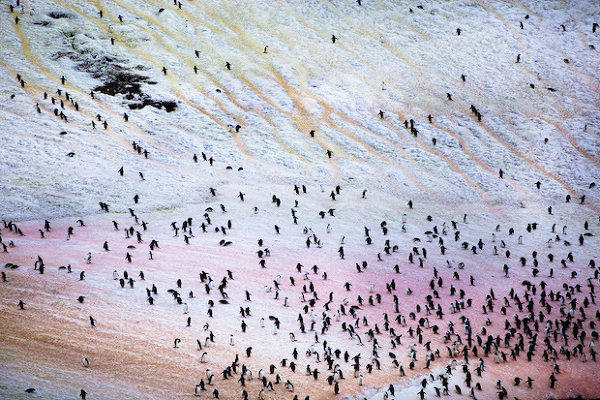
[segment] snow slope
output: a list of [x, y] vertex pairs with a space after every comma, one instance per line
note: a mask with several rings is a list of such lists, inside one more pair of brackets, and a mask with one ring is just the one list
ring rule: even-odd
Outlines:
[[[217, 374], [239, 354], [255, 373], [289, 356], [295, 346], [301, 354], [297, 373], [279, 372], [295, 384], [297, 393], [321, 400], [335, 396], [325, 381], [327, 364], [319, 362], [320, 381], [304, 376], [306, 364], [318, 365], [303, 354], [314, 342], [313, 333], [300, 334], [296, 320], [305, 304], [299, 300], [304, 280], [296, 265], [321, 267], [311, 278], [320, 297], [314, 310], [320, 316], [329, 292], [335, 293], [330, 318], [345, 297], [354, 305], [358, 294], [367, 300], [371, 283], [383, 301], [359, 312], [381, 328], [383, 311], [396, 318], [385, 284], [395, 278], [402, 316], [425, 304], [435, 266], [444, 280], [440, 303], [445, 313], [440, 335], [424, 334], [443, 354], [431, 367], [440, 374], [449, 361], [442, 336], [450, 319], [464, 337], [460, 314], [450, 314], [450, 284], [465, 290], [474, 305], [466, 313], [479, 333], [486, 316], [480, 312], [492, 287], [499, 307], [512, 286], [522, 296], [524, 279], [539, 285], [545, 280], [551, 290], [565, 292], [563, 285], [580, 285], [579, 304], [588, 295], [588, 282], [598, 283], [589, 262], [599, 257], [600, 111], [599, 44], [600, 3], [592, 1], [458, 1], [444, 2], [324, 1], [181, 1], [181, 8], [166, 0], [40, 0], [0, 2], [0, 217], [21, 227], [24, 237], [1, 225], [0, 238], [16, 245], [0, 255], [0, 263], [21, 264], [0, 287], [1, 398], [30, 398], [23, 390], [32, 385], [43, 398], [75, 397], [82, 386], [95, 398], [188, 398], [207, 367]], [[426, 352], [419, 343], [418, 369], [408, 371], [408, 327], [396, 327], [403, 344], [393, 349], [385, 332], [379, 340], [382, 369], [365, 375], [368, 389], [359, 388], [349, 363], [341, 363], [346, 378], [341, 384], [341, 396], [380, 399], [391, 382], [397, 385], [396, 398], [418, 398]], [[541, 398], [551, 392], [547, 384], [552, 365], [536, 354], [533, 364], [522, 358], [496, 365], [490, 356], [477, 398], [497, 398], [494, 382], [499, 378], [514, 397]], [[577, 391], [599, 397], [595, 362], [562, 358], [556, 397]], [[221, 298], [216, 288], [207, 295], [197, 273], [205, 269], [219, 283], [228, 268], [233, 272], [228, 306], [215, 305], [215, 319], [207, 318], [207, 301]], [[359, 347], [337, 323], [321, 338], [353, 355], [363, 354], [363, 372], [373, 343]], [[196, 296], [190, 303], [193, 326], [167, 292], [179, 277]], [[209, 322], [218, 342], [210, 346], [208, 366], [200, 365], [194, 339], [204, 338], [203, 322]], [[195, 235], [187, 246], [169, 225], [193, 216]], [[224, 398], [238, 398], [240, 387], [217, 376], [217, 385]], [[111, 277], [114, 269], [134, 275], [135, 287], [122, 289]], [[414, 245], [429, 252], [423, 268], [406, 260]], [[263, 270], [257, 263], [258, 238], [273, 251]], [[512, 386], [513, 376], [536, 376], [533, 390]], [[241, 333], [239, 307], [252, 307], [248, 333]], [[142, 285], [155, 283], [161, 292], [151, 308]], [[495, 309], [490, 330], [502, 336], [505, 318]], [[409, 376], [402, 378], [386, 354], [394, 351]], [[277, 335], [272, 335], [269, 315], [276, 312], [283, 325]], [[143, 244], [125, 237], [124, 227], [143, 233]], [[43, 276], [32, 267], [39, 255], [49, 265]], [[533, 250], [540, 254], [540, 275], [532, 277]], [[158, 239], [162, 247], [149, 261], [147, 244]], [[424, 232], [446, 225], [450, 232], [432, 238]], [[266, 398], [293, 398], [280, 386]], [[46, 218], [53, 224], [42, 240], [38, 231]], [[199, 228], [206, 212], [213, 221], [205, 234]], [[281, 275], [280, 298], [274, 299], [273, 280]], [[481, 238], [486, 246], [475, 255], [469, 249]], [[353, 265], [367, 260], [369, 268], [359, 275]], [[226, 339], [232, 331], [238, 339], [233, 352]], [[450, 377], [468, 395], [461, 374]], [[247, 391], [255, 398], [261, 386], [255, 380]], [[56, 268], [70, 263], [75, 271], [71, 276]], [[98, 319], [98, 329], [90, 331], [88, 315]], [[82, 370], [79, 359], [89, 357], [92, 367]], [[399, 248], [385, 256], [385, 240]], [[256, 350], [251, 359], [242, 357], [249, 344]], [[369, 227], [373, 245], [366, 245], [364, 227]], [[175, 337], [182, 338], [181, 351], [171, 348]], [[328, 197], [338, 184], [342, 190], [335, 200]], [[64, 240], [68, 226], [76, 227], [73, 237]], [[84, 257], [91, 250], [94, 262], [86, 267]], [[99, 201], [109, 204], [109, 214], [99, 210]], [[252, 303], [245, 302], [244, 289], [254, 294]], [[260, 317], [267, 318], [266, 334], [259, 326]], [[576, 261], [560, 265], [571, 251]], [[598, 307], [592, 304], [586, 313], [590, 320]], [[337, 255], [344, 237], [345, 260]], [[502, 278], [505, 262], [510, 268], [510, 278]], [[123, 258], [128, 250], [134, 255], [131, 265]], [[352, 293], [342, 288], [345, 281], [353, 284]], [[24, 299], [26, 310], [17, 310], [18, 300]], [[449, 250], [440, 254], [439, 237]], [[472, 105], [483, 115], [480, 122], [471, 109]], [[82, 293], [88, 298], [81, 304], [74, 301]], [[281, 199], [281, 208], [272, 202], [273, 194]], [[578, 246], [578, 237], [586, 233], [584, 246]], [[80, 270], [86, 270], [86, 280], [78, 281]], [[546, 253], [555, 252], [555, 262], [549, 262]], [[147, 283], [136, 278], [143, 269]], [[299, 343], [288, 341], [293, 330]], [[539, 229], [525, 230], [533, 221]], [[388, 236], [379, 226], [388, 223]], [[556, 305], [552, 318], [561, 317]], [[108, 240], [111, 252], [101, 249]], [[408, 127], [413, 120], [416, 136]]]
[[[591, 28], [599, 9], [595, 2], [534, 2], [523, 4], [472, 2], [430, 3], [420, 9], [414, 4], [310, 2], [235, 3], [187, 2], [180, 10], [166, 2], [64, 2], [36, 1], [17, 7], [12, 15], [6, 6], [2, 9], [2, 68], [4, 93], [2, 187], [11, 194], [3, 204], [6, 217], [31, 217], [95, 211], [99, 195], [123, 209], [122, 192], [113, 184], [113, 166], [131, 162], [131, 168], [150, 170], [151, 165], [164, 167], [154, 177], [169, 185], [139, 188], [156, 200], [146, 206], [181, 205], [169, 192], [178, 192], [188, 201], [199, 201], [191, 195], [192, 153], [206, 152], [218, 162], [246, 166], [246, 179], [265, 180], [252, 172], [268, 171], [269, 182], [287, 182], [294, 176], [307, 176], [318, 183], [349, 181], [408, 198], [424, 192], [441, 202], [451, 196], [461, 203], [516, 204], [521, 200], [541, 204], [560, 202], [567, 193], [576, 198], [586, 194], [589, 207], [598, 202], [597, 191], [587, 187], [598, 178], [599, 168], [597, 51], [588, 48], [598, 40]], [[125, 74], [140, 77], [141, 92], [157, 101], [176, 101], [177, 109], [171, 113], [147, 105], [143, 110], [129, 110], [124, 94], [88, 96], [90, 91]], [[80, 113], [66, 104], [67, 123], [51, 114], [56, 106], [43, 99], [44, 91], [55, 97], [57, 88], [67, 91], [80, 106]], [[132, 154], [130, 144], [134, 140], [150, 150], [152, 162], [145, 162]], [[98, 113], [109, 122], [108, 129], [92, 129], [91, 121]], [[412, 118], [419, 132], [416, 138], [402, 124]], [[37, 155], [22, 169], [17, 164], [30, 152]], [[483, 116], [480, 124], [468, 108], [473, 104]], [[27, 84], [22, 89], [14, 76], [19, 72]], [[328, 148], [336, 155], [332, 160], [322, 156]], [[78, 154], [72, 160], [61, 156], [71, 150]], [[498, 181], [498, 169], [505, 171], [505, 181]], [[42, 114], [35, 116], [35, 104], [39, 102]], [[543, 184], [539, 191], [532, 185], [539, 180]], [[33, 197], [23, 203], [24, 191]], [[120, 117], [128, 111], [129, 123]], [[17, 15], [21, 23], [9, 23]], [[111, 159], [111, 168], [101, 168]], [[230, 127], [241, 125], [237, 133]]]

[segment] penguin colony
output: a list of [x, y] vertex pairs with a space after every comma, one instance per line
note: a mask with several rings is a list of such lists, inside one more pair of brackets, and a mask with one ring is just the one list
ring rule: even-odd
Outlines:
[[[15, 114], [10, 103], [25, 97], [35, 99], [29, 118], [52, 121], [59, 139], [38, 139], [45, 143], [60, 143], [62, 154], [31, 148], [29, 154], [61, 161], [64, 169], [90, 169], [86, 144], [113, 152], [114, 168], [97, 172], [102, 185], [117, 188], [118, 196], [97, 190], [82, 194], [81, 211], [66, 199], [67, 213], [45, 213], [43, 205], [26, 219], [12, 199], [0, 206], [1, 318], [4, 352], [12, 357], [0, 373], [2, 397], [29, 396], [88, 398], [198, 398], [315, 400], [335, 398], [370, 399], [430, 398], [521, 399], [578, 395], [599, 398], [596, 345], [600, 312], [596, 302], [600, 224], [597, 180], [600, 176], [600, 158], [578, 138], [597, 133], [597, 114], [578, 131], [525, 139], [538, 152], [552, 152], [553, 139], [566, 141], [585, 170], [573, 179], [565, 178], [490, 130], [497, 107], [478, 96], [468, 97], [471, 74], [466, 64], [436, 90], [435, 103], [421, 115], [367, 103], [369, 123], [403, 134], [405, 142], [439, 160], [461, 180], [455, 198], [422, 194], [434, 181], [430, 173], [378, 156], [380, 162], [402, 171], [408, 183], [403, 191], [382, 174], [376, 178], [387, 186], [352, 177], [348, 149], [331, 139], [330, 130], [343, 115], [333, 108], [326, 124], [299, 124], [300, 137], [317, 165], [329, 168], [327, 178], [280, 173], [280, 181], [259, 184], [268, 172], [248, 147], [253, 126], [248, 119], [211, 117], [223, 136], [215, 143], [200, 136], [181, 146], [147, 135], [138, 127], [149, 114], [132, 103], [115, 107], [105, 92], [82, 86], [75, 70], [56, 74], [28, 59], [31, 67], [0, 57], [7, 94], [3, 112]], [[194, 1], [150, 3], [147, 10], [128, 2], [88, 5], [48, 2], [59, 11], [47, 12], [42, 5], [11, 0], [2, 6], [4, 27], [25, 48], [30, 29], [82, 19], [105, 31], [107, 47], [124, 47], [147, 61], [141, 69], [162, 85], [171, 85], [182, 65], [159, 65], [128, 47], [127, 28], [144, 29], [141, 19], [159, 26], [169, 14], [191, 32], [202, 19]], [[522, 163], [490, 164], [458, 134], [446, 132], [444, 107], [454, 107], [464, 120], [485, 131]], [[182, 30], [173, 31], [189, 75], [208, 76], [211, 67], [250, 86], [239, 59], [206, 54], [192, 47]], [[575, 35], [594, 53], [598, 24], [587, 16], [548, 28], [542, 14], [525, 12], [506, 30], [509, 35], [549, 28], [558, 38]], [[565, 90], [559, 79], [532, 77], [526, 67], [538, 56], [523, 46], [506, 60], [495, 60], [501, 68], [522, 68], [523, 91], [539, 91], [542, 99]], [[333, 53], [341, 49], [360, 59], [361, 55], [342, 28], [333, 26], [313, 39]], [[449, 155], [450, 135], [500, 190], [485, 186]], [[173, 187], [194, 187], [170, 193], [176, 206], [162, 211], [152, 203], [170, 184], [157, 178], [161, 169], [182, 171]], [[478, 34], [463, 25], [445, 28], [450, 45], [462, 50]], [[286, 54], [275, 41], [258, 45], [255, 57], [268, 57], [273, 66]], [[403, 91], [391, 75], [371, 84], [379, 97]], [[403, 10], [402, 18], [420, 19], [440, 11], [416, 3]], [[594, 83], [584, 72], [570, 71], [583, 62], [565, 50], [560, 67]], [[376, 2], [361, 0], [342, 5], [367, 19]], [[179, 109], [189, 106], [206, 117], [209, 113], [173, 86]], [[146, 97], [144, 105], [179, 122], [178, 110], [168, 113], [164, 104]], [[231, 88], [204, 94], [221, 108]], [[370, 151], [369, 143], [348, 130], [347, 136]], [[397, 142], [383, 140], [395, 152], [410, 157]], [[89, 143], [69, 140], [75, 132], [90, 135]], [[494, 6], [482, 1], [479, 12], [494, 16]], [[508, 192], [515, 196], [493, 201], [489, 195]], [[11, 185], [28, 202], [22, 183]], [[44, 366], [44, 373], [30, 374], [34, 365]], [[4, 160], [0, 164], [9, 176], [12, 170]], [[165, 156], [178, 160], [175, 164], [164, 163]], [[274, 68], [275, 81], [286, 83]]]

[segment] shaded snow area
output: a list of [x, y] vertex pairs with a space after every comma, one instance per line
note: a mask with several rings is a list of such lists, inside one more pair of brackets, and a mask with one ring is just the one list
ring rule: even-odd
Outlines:
[[596, 1], [467, 1], [393, 2], [374, 0], [237, 1], [163, 0], [0, 0], [0, 271], [0, 399], [42, 399], [300, 399], [546, 399], [600, 397], [600, 374], [596, 360], [600, 313], [596, 300], [600, 255], [600, 4]]

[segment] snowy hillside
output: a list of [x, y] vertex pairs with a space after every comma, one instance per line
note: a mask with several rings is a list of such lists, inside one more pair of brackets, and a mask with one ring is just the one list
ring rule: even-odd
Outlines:
[[[496, 398], [505, 386], [510, 398], [566, 397], [577, 392], [598, 397], [600, 377], [590, 351], [598, 317], [594, 297], [600, 252], [600, 4], [596, 1], [459, 1], [305, 0], [301, 1], [125, 0], [0, 0], [0, 220], [0, 261], [7, 278], [0, 286], [0, 393], [0, 398], [73, 398], [85, 387], [91, 398], [189, 398], [208, 367], [218, 376], [203, 398], [217, 386], [223, 398], [240, 398], [239, 370], [226, 382], [220, 372], [238, 356], [256, 375], [246, 390], [255, 399], [264, 388], [266, 398], [334, 398], [323, 340], [343, 353], [335, 359], [343, 372], [338, 397], [380, 399], [393, 383], [397, 398], [419, 398], [423, 378], [430, 379], [422, 395], [432, 399], [452, 358], [459, 362], [453, 375], [447, 373], [453, 398], [469, 396], [462, 368], [466, 317], [485, 344], [489, 334], [504, 339], [510, 319], [526, 342], [520, 356], [494, 359], [509, 355], [519, 336], [489, 353], [477, 398]], [[554, 361], [542, 359], [546, 336], [551, 338], [562, 371], [555, 389], [547, 385]], [[562, 343], [558, 320], [580, 319], [588, 338], [570, 337], [576, 323], [568, 324], [569, 343]], [[255, 378], [273, 363], [283, 380], [271, 392]], [[291, 360], [294, 347], [300, 352], [296, 373], [281, 365], [281, 359]], [[359, 352], [364, 386], [353, 375], [352, 358]], [[188, 315], [177, 301], [166, 289], [178, 290], [191, 309]], [[452, 309], [461, 289], [471, 310]], [[536, 340], [520, 323], [521, 318], [538, 324]], [[559, 293], [544, 321], [545, 295]], [[214, 279], [210, 294], [198, 275], [204, 270]], [[479, 342], [479, 355], [469, 356], [472, 375], [485, 346]], [[229, 280], [228, 298], [217, 290], [222, 278]], [[531, 363], [525, 357], [530, 339], [537, 347]], [[322, 374], [316, 381], [305, 370], [311, 363]], [[137, 281], [119, 288], [125, 270]], [[148, 245], [153, 238], [161, 244], [150, 259]], [[334, 317], [340, 306], [360, 311]], [[33, 266], [39, 256], [45, 261], [46, 273]], [[210, 330], [218, 337], [216, 343], [203, 343]], [[295, 394], [283, 387], [287, 378], [295, 384]], [[297, 315], [303, 315], [307, 332], [301, 333]], [[419, 326], [424, 330], [421, 342], [411, 333]], [[528, 373], [536, 382], [530, 391], [525, 384]], [[80, 358], [89, 357], [90, 367], [82, 370]], [[276, 316], [282, 326], [274, 331], [271, 316]], [[368, 340], [375, 323], [382, 332]], [[237, 310], [252, 306], [248, 319]], [[92, 313], [98, 322], [97, 330], [87, 320]], [[156, 284], [159, 295], [142, 290]], [[535, 304], [530, 316], [526, 306], [530, 297]], [[247, 346], [255, 348], [252, 357], [244, 357]], [[544, 334], [549, 319], [558, 321]], [[356, 336], [343, 323], [356, 326]], [[380, 362], [382, 369], [364, 370]], [[239, 328], [247, 319], [248, 333]]]
[[[566, 194], [598, 204], [598, 191], [587, 188], [600, 174], [598, 51], [591, 49], [599, 36], [591, 30], [600, 8], [595, 2], [536, 2], [515, 6], [496, 2], [434, 2], [423, 6], [366, 1], [360, 5], [349, 2], [185, 2], [180, 9], [166, 1], [70, 2], [37, 1], [24, 3], [11, 14], [7, 5], [2, 9], [3, 143], [2, 186], [9, 193], [2, 209], [8, 217], [34, 217], [95, 211], [100, 198], [123, 209], [123, 188], [114, 184], [114, 167], [131, 162], [131, 168], [152, 174], [161, 185], [139, 185], [140, 195], [153, 199], [146, 208], [200, 201], [189, 181], [204, 172], [192, 163], [192, 154], [204, 152], [222, 166], [245, 167], [244, 180], [288, 183], [298, 176], [318, 182], [345, 182], [357, 187], [373, 187], [406, 199], [419, 196], [444, 202], [449, 196], [460, 203], [515, 204], [522, 200], [543, 204], [561, 202]], [[79, 104], [79, 112], [67, 100], [64, 110], [42, 95], [64, 100], [65, 90]], [[132, 140], [150, 151], [150, 161], [145, 161], [131, 152]], [[98, 121], [95, 131], [90, 123], [98, 114], [109, 123], [106, 131]], [[416, 137], [403, 124], [412, 118], [418, 133]], [[175, 102], [175, 111], [167, 112], [159, 102]], [[56, 107], [68, 117], [68, 124], [52, 113]], [[470, 108], [471, 104], [483, 115], [480, 123]], [[137, 109], [145, 101], [160, 104]], [[506, 173], [503, 182], [497, 178], [500, 168]], [[32, 154], [26, 168], [18, 165]], [[332, 160], [325, 156], [327, 149], [334, 151]], [[27, 83], [21, 88], [16, 73]], [[63, 157], [72, 150], [76, 157]], [[42, 114], [36, 116], [36, 102]]]

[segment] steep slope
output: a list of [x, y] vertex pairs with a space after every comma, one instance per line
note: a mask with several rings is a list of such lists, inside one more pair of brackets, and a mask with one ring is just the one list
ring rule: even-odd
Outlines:
[[[112, 183], [114, 165], [131, 164], [131, 168], [148, 171], [160, 165], [154, 177], [165, 184], [139, 190], [158, 199], [152, 206], [181, 204], [167, 193], [173, 191], [191, 197], [189, 179], [195, 176], [192, 154], [204, 152], [222, 164], [246, 167], [246, 179], [277, 181], [296, 175], [320, 182], [345, 182], [378, 188], [399, 196], [447, 199], [464, 203], [481, 200], [487, 204], [552, 203], [585, 195], [592, 210], [598, 201], [597, 191], [587, 188], [599, 175], [597, 51], [589, 47], [598, 39], [592, 28], [598, 4], [583, 1], [568, 7], [556, 1], [513, 6], [479, 2], [458, 2], [422, 6], [380, 3], [314, 2], [251, 4], [189, 1], [180, 8], [164, 2], [63, 2], [41, 1], [15, 7], [12, 14], [5, 5], [2, 16], [4, 93], [2, 187], [12, 193], [4, 204], [7, 217], [33, 217], [95, 210], [100, 194], [123, 210], [122, 194]], [[130, 149], [133, 141], [150, 151], [150, 161], [142, 160]], [[97, 115], [108, 122], [108, 129], [90, 125]], [[419, 134], [413, 136], [403, 123], [412, 119]], [[22, 169], [18, 161], [31, 154], [36, 156]], [[472, 104], [483, 115], [480, 122], [469, 108]], [[79, 112], [64, 97], [64, 91], [79, 105]], [[54, 108], [65, 113], [68, 123], [53, 114]], [[72, 160], [62, 156], [73, 150], [77, 154]], [[327, 149], [334, 151], [332, 160], [324, 155]], [[27, 83], [21, 88], [16, 73]], [[22, 203], [25, 192], [33, 197]], [[497, 178], [502, 168], [505, 180]]]
[[[37, 0], [9, 1], [0, 7], [0, 220], [0, 264], [7, 279], [0, 284], [0, 398], [73, 398], [84, 388], [91, 398], [189, 398], [209, 368], [217, 377], [200, 396], [238, 399], [243, 388], [255, 399], [264, 388], [265, 398], [382, 399], [394, 390], [397, 398], [433, 397], [447, 379], [451, 398], [467, 398], [471, 373], [476, 399], [493, 399], [505, 388], [511, 398], [600, 396], [593, 344], [600, 315], [593, 296], [599, 277], [600, 192], [600, 82], [598, 78], [600, 5], [596, 2], [526, 1], [512, 4], [492, 1], [408, 2], [314, 0], [300, 1]], [[226, 381], [221, 374], [238, 355], [240, 368]], [[252, 371], [255, 379], [239, 385], [241, 363]], [[343, 370], [339, 396], [326, 380]], [[555, 364], [560, 371], [555, 389], [548, 383]], [[364, 385], [353, 374], [357, 354]], [[479, 357], [486, 362], [482, 377], [475, 375]], [[297, 349], [296, 372], [288, 367]], [[286, 379], [294, 383], [294, 394], [283, 385]], [[531, 389], [524, 383], [528, 375], [536, 381]], [[89, 358], [89, 368], [81, 367], [81, 357]], [[255, 378], [262, 368], [266, 384]], [[306, 372], [318, 368], [317, 380]]]

